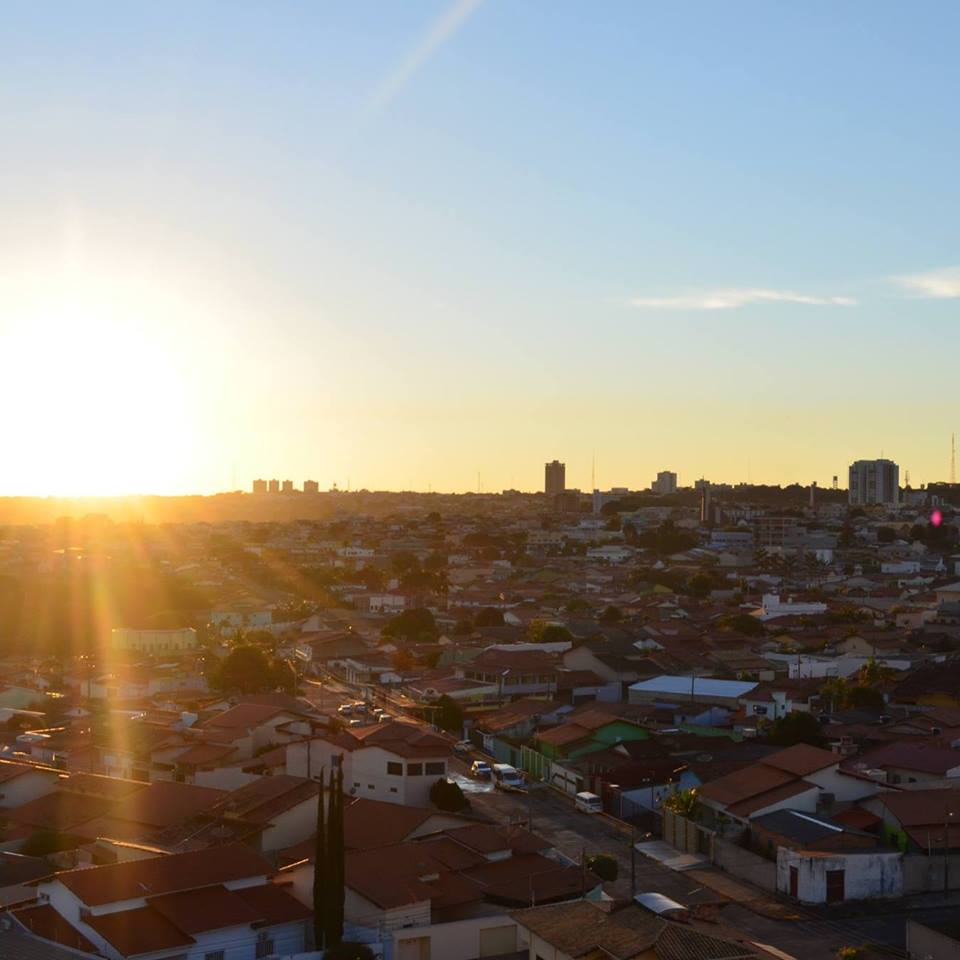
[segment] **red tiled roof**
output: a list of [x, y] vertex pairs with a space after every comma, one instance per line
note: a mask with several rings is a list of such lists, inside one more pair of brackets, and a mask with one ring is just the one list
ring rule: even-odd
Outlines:
[[309, 919], [313, 914], [312, 910], [300, 902], [283, 887], [276, 884], [268, 883], [267, 884], [237, 889], [233, 892], [264, 918], [260, 925], [272, 925]]
[[54, 876], [87, 906], [96, 906], [119, 901], [192, 889], [243, 878], [272, 875], [272, 865], [261, 855], [243, 844], [232, 844], [228, 846], [60, 872]]
[[830, 751], [803, 743], [799, 743], [762, 759], [763, 764], [801, 777], [839, 763], [839, 757]]
[[802, 780], [795, 780], [765, 792], [755, 795], [727, 807], [729, 813], [738, 817], [748, 816], [773, 804], [808, 791], [818, 789], [815, 784]]
[[220, 884], [196, 890], [187, 890], [150, 898], [148, 904], [187, 935], [238, 925], [248, 925], [267, 919], [244, 899]]
[[75, 949], [92, 953], [96, 953], [96, 947], [67, 921], [49, 904], [39, 904], [14, 911], [16, 919], [25, 927], [37, 936], [61, 945]]
[[88, 915], [84, 921], [102, 936], [123, 955], [127, 956], [187, 946], [195, 942], [194, 938], [184, 933], [170, 921], [149, 907], [144, 907], [101, 915]]

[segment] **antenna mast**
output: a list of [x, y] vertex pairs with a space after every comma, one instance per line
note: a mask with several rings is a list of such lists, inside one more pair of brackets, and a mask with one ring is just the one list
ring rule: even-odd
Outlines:
[[951, 452], [950, 475], [950, 484], [956, 484], [956, 462], [955, 439], [955, 434], [951, 433]]

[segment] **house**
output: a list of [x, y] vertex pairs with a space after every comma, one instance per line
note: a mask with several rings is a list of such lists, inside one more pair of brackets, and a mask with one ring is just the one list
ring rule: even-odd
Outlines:
[[590, 960], [601, 957], [614, 957], [618, 960], [663, 960], [667, 958], [721, 958], [725, 960], [748, 960], [765, 955], [751, 944], [723, 938], [701, 931], [690, 924], [667, 919], [635, 903], [614, 910], [607, 905], [581, 900], [560, 905], [537, 906], [513, 912], [511, 916], [518, 926], [521, 951], [531, 960]]
[[[347, 850], [345, 865], [345, 917], [349, 924], [372, 931], [376, 938], [391, 944], [392, 955], [399, 960], [429, 956], [458, 960], [512, 953], [517, 950], [516, 925], [506, 913], [510, 908], [536, 902], [568, 901], [589, 891], [581, 868], [554, 860], [548, 843], [534, 834], [472, 822], [417, 839], [368, 848]], [[308, 858], [282, 869], [280, 874], [304, 903], [312, 902], [313, 865]]]
[[632, 684], [629, 689], [629, 702], [663, 705], [693, 705], [721, 707], [732, 711], [738, 707], [740, 700], [750, 694], [758, 685], [756, 681], [725, 680], [694, 676], [663, 675]]
[[878, 793], [861, 801], [858, 806], [881, 819], [880, 832], [886, 842], [903, 851], [942, 856], [945, 836], [948, 850], [960, 850], [960, 789], [931, 789], [893, 790]]
[[213, 818], [227, 821], [236, 820], [256, 827], [258, 849], [265, 852], [273, 852], [290, 846], [311, 836], [316, 828], [318, 784], [312, 780], [284, 775], [260, 777], [221, 798], [210, 811]]
[[840, 757], [832, 752], [805, 744], [797, 744], [764, 758], [748, 767], [706, 783], [698, 791], [706, 824], [711, 826], [730, 822], [743, 829], [754, 819], [779, 809], [792, 809], [810, 813], [841, 803], [860, 799], [878, 792], [880, 787], [877, 783], [840, 769]]
[[310, 734], [311, 728], [309, 721], [299, 714], [291, 710], [270, 704], [241, 703], [211, 717], [201, 724], [199, 730], [204, 737], [219, 744], [228, 744], [232, 746], [238, 759], [249, 759], [265, 747], [288, 742]]
[[[208, 960], [228, 949], [233, 957], [303, 952], [308, 942], [307, 924], [312, 912], [283, 888], [271, 882], [272, 865], [252, 848], [237, 844], [202, 851], [153, 857], [57, 873], [35, 883], [39, 902], [48, 915], [44, 927], [55, 943], [69, 937], [68, 947], [84, 942], [110, 960], [148, 955], [175, 956], [191, 960]], [[38, 922], [28, 914], [37, 907], [28, 907], [22, 922], [38, 933]]]
[[422, 725], [396, 720], [384, 723], [342, 731], [287, 744], [286, 772], [291, 775], [315, 779], [320, 777], [322, 771], [332, 771], [342, 764], [345, 788], [351, 795], [386, 801], [391, 803], [427, 806], [430, 788], [436, 780], [446, 776], [448, 760], [451, 754], [451, 742]]
[[884, 744], [846, 762], [845, 767], [876, 778], [882, 777], [889, 784], [913, 783], [951, 779], [960, 777], [960, 752], [931, 744], [896, 741]]

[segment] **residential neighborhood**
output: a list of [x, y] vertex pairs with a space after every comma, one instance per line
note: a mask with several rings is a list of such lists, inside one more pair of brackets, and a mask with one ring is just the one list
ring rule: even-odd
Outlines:
[[[948, 937], [944, 919], [960, 901], [960, 707], [960, 523], [947, 488], [905, 492], [899, 503], [853, 506], [843, 490], [702, 486], [659, 492], [450, 495], [315, 494], [306, 520], [197, 522], [135, 528], [106, 516], [1, 529], [0, 800], [0, 941], [75, 957], [212, 960], [322, 955], [317, 883], [340, 893], [342, 939], [387, 960], [580, 955], [585, 942], [618, 956], [831, 957], [846, 947], [868, 956], [906, 956], [907, 938]], [[109, 603], [70, 598], [65, 586], [95, 582]], [[329, 872], [334, 822], [343, 868]]]

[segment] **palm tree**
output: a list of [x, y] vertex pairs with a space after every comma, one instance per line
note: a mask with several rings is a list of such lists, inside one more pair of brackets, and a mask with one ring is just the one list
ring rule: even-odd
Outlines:
[[843, 677], [829, 677], [821, 687], [819, 693], [821, 697], [830, 701], [831, 705], [831, 712], [841, 709], [846, 703], [849, 696], [850, 686], [849, 682]]
[[896, 671], [885, 664], [878, 662], [872, 655], [858, 672], [858, 681], [861, 686], [876, 687], [882, 686], [895, 677]]

